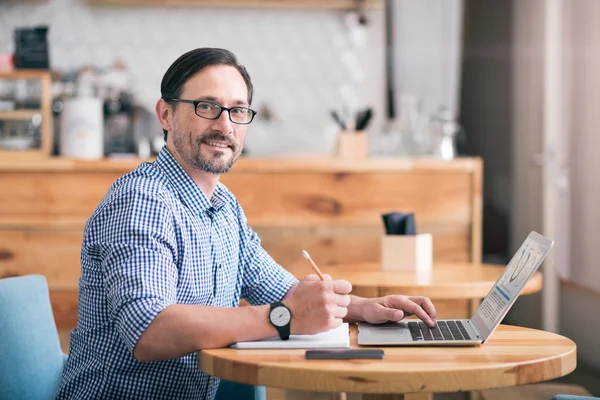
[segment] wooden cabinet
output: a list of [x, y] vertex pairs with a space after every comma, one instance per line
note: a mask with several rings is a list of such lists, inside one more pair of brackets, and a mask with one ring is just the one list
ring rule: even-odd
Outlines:
[[[317, 263], [323, 266], [341, 263], [379, 261], [381, 236], [384, 232], [381, 214], [392, 211], [411, 211], [415, 213], [419, 231], [434, 234], [434, 261], [480, 261], [481, 241], [481, 160], [472, 158], [458, 159], [451, 162], [416, 160], [372, 160], [356, 163], [333, 159], [239, 159], [231, 171], [221, 178], [242, 204], [251, 226], [260, 234], [264, 246], [276, 260], [284, 266], [304, 261], [300, 251], [305, 248]], [[80, 272], [80, 247], [85, 223], [114, 180], [137, 166], [138, 162], [82, 161], [55, 159], [37, 163], [0, 165], [0, 277], [38, 273], [46, 275], [51, 288], [56, 319], [59, 326], [72, 327], [76, 321], [77, 287]]]

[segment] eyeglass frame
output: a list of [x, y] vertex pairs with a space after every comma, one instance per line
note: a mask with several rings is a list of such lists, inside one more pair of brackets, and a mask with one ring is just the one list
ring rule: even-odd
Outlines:
[[[221, 115], [223, 111], [227, 111], [228, 113], [229, 120], [233, 123], [240, 125], [247, 125], [251, 123], [258, 112], [248, 107], [237, 106], [229, 108], [223, 106], [215, 102], [207, 100], [191, 100], [175, 98], [171, 98], [169, 99], [163, 99], [166, 101], [171, 101], [183, 103], [194, 104], [194, 112], [198, 117], [209, 120], [217, 120]], [[216, 105], [220, 108], [220, 112], [216, 117], [212, 118], [205, 117], [198, 114], [197, 109], [197, 105], [200, 103], [208, 103]], [[252, 112], [252, 116], [249, 122], [243, 123], [238, 122], [234, 121], [231, 117], [231, 109], [237, 109], [239, 108], [248, 110]]]

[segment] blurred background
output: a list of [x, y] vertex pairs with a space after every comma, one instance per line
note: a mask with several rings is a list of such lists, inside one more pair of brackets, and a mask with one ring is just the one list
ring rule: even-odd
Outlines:
[[[370, 157], [453, 159], [471, 155], [483, 158], [483, 188], [482, 261], [506, 264], [531, 229], [542, 232], [556, 240], [555, 250], [544, 265], [544, 291], [519, 299], [506, 322], [559, 332], [578, 343], [578, 370], [562, 381], [575, 381], [600, 396], [600, 350], [594, 334], [600, 330], [600, 270], [594, 249], [600, 234], [600, 199], [599, 114], [595, 109], [600, 91], [600, 8], [595, 0], [395, 0], [257, 1], [157, 0], [42, 0], [38, 1], [0, 1], [0, 69], [26, 68], [47, 69], [51, 74], [52, 139], [50, 156], [83, 159], [147, 159], [158, 153], [164, 141], [154, 113], [163, 73], [178, 56], [196, 47], [222, 47], [233, 51], [250, 72], [256, 92], [252, 107], [259, 113], [247, 132], [245, 157], [272, 158], [335, 154], [339, 131], [364, 129]], [[0, 150], [11, 151], [43, 149], [43, 123], [34, 115], [26, 120], [0, 119]], [[16, 77], [0, 80], [0, 111], [38, 109], [43, 100], [41, 83]], [[87, 140], [76, 139], [82, 125], [86, 127]], [[10, 163], [13, 158], [2, 151], [3, 162]]]

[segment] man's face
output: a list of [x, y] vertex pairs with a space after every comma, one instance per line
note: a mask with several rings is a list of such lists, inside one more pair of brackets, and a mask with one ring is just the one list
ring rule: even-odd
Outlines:
[[[196, 115], [193, 104], [185, 103], [177, 103], [172, 120], [172, 125], [168, 136], [167, 143], [171, 142], [179, 156], [180, 161], [196, 169], [215, 174], [221, 174], [227, 172], [240, 155], [243, 147], [247, 129], [247, 125], [242, 125], [231, 122], [228, 111], [224, 110], [217, 120], [204, 119]], [[231, 66], [218, 65], [205, 68], [188, 80], [184, 86], [179, 98], [189, 100], [207, 100], [228, 108], [237, 106], [249, 107], [247, 86], [238, 70]]]

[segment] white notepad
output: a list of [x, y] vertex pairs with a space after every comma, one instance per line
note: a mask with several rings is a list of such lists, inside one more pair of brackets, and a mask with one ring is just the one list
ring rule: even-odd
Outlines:
[[337, 328], [326, 332], [313, 335], [290, 335], [289, 339], [284, 341], [277, 337], [257, 341], [245, 342], [238, 342], [230, 347], [241, 349], [275, 349], [279, 348], [286, 349], [302, 349], [325, 348], [350, 348], [349, 333], [349, 328], [348, 323], [344, 323]]

